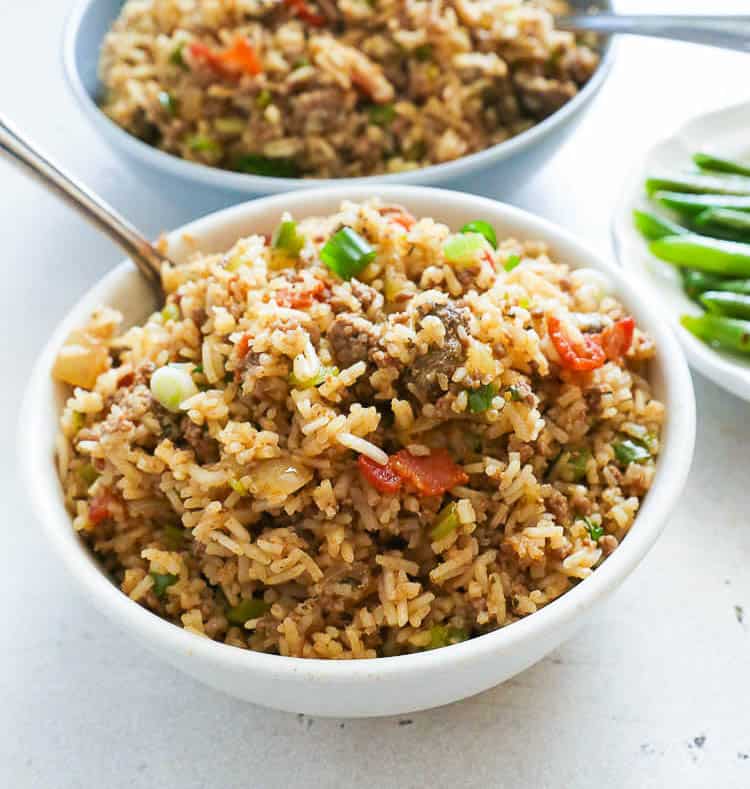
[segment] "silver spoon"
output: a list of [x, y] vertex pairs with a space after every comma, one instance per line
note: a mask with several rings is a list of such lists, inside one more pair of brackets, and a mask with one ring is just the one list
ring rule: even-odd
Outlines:
[[563, 16], [556, 18], [556, 26], [560, 29], [576, 32], [592, 32], [604, 34], [627, 34], [670, 39], [707, 45], [746, 52], [750, 51], [750, 15], [713, 16], [703, 15], [626, 15], [594, 12]]
[[26, 173], [34, 176], [46, 187], [60, 196], [119, 245], [131, 259], [163, 301], [160, 270], [163, 263], [172, 263], [169, 259], [157, 250], [150, 242], [100, 198], [62, 170], [20, 135], [1, 114], [0, 117], [0, 153]]

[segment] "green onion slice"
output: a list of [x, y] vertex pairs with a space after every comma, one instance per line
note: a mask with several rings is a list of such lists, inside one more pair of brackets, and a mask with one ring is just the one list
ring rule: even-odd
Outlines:
[[612, 445], [616, 459], [621, 465], [626, 466], [632, 463], [640, 463], [652, 458], [650, 451], [644, 446], [629, 439], [626, 439]]
[[179, 526], [172, 524], [166, 524], [163, 529], [164, 541], [171, 550], [178, 550], [184, 547], [184, 543], [188, 535], [187, 531]]
[[161, 91], [158, 95], [159, 102], [162, 107], [169, 115], [174, 116], [176, 113], [177, 108], [176, 101], [168, 91]]
[[451, 502], [442, 509], [437, 518], [435, 524], [431, 530], [430, 535], [433, 540], [440, 540], [452, 533], [458, 527], [460, 522], [458, 516], [457, 503]]
[[221, 146], [213, 139], [207, 135], [201, 134], [197, 134], [188, 138], [187, 143], [190, 149], [197, 152], [204, 152], [218, 154], [221, 152]]
[[227, 611], [227, 618], [230, 623], [237, 625], [243, 625], [249, 620], [255, 619], [266, 613], [271, 608], [270, 604], [260, 599], [249, 598], [242, 601]]
[[154, 580], [153, 590], [155, 595], [160, 598], [165, 594], [167, 588], [178, 582], [178, 576], [171, 574], [161, 574], [152, 572], [151, 575]]
[[291, 220], [287, 220], [280, 223], [273, 235], [271, 243], [273, 249], [278, 250], [285, 253], [291, 257], [297, 258], [305, 243], [305, 239], [303, 235], [298, 232], [297, 223]]
[[497, 238], [494, 228], [487, 222], [483, 220], [475, 220], [463, 226], [460, 231], [462, 233], [478, 233], [485, 237], [490, 244], [495, 249], [497, 249]]
[[186, 42], [184, 41], [180, 41], [170, 54], [169, 58], [169, 62], [174, 65], [178, 66], [182, 68], [186, 68], [186, 64], [183, 57], [183, 52]]
[[306, 389], [320, 386], [330, 376], [338, 375], [339, 370], [336, 366], [332, 367], [320, 366], [316, 375], [308, 379], [300, 379], [291, 372], [288, 379], [290, 384], [297, 389]]
[[375, 258], [376, 252], [375, 248], [366, 240], [349, 227], [344, 227], [332, 236], [323, 247], [320, 252], [321, 259], [328, 268], [342, 279], [348, 280], [357, 275]]
[[507, 259], [504, 265], [505, 272], [509, 272], [514, 269], [520, 264], [521, 260], [519, 256], [515, 254], [511, 254]]
[[496, 385], [492, 384], [486, 384], [475, 390], [470, 391], [468, 395], [468, 400], [469, 410], [473, 413], [481, 413], [489, 409], [493, 399], [498, 394], [498, 389]]
[[470, 266], [476, 263], [479, 255], [484, 248], [485, 238], [481, 233], [471, 233], [451, 235], [443, 244], [443, 250], [446, 261], [449, 263], [460, 266]]
[[161, 312], [162, 319], [165, 323], [169, 321], [176, 321], [180, 320], [181, 314], [180, 309], [178, 305], [170, 302], [165, 305]]
[[573, 451], [564, 451], [555, 464], [555, 471], [558, 477], [562, 480], [569, 483], [581, 481], [585, 477], [587, 468], [588, 461], [591, 455], [587, 449]]
[[192, 378], [191, 373], [187, 371], [183, 365], [170, 364], [156, 370], [151, 377], [150, 390], [154, 398], [166, 409], [173, 412], [178, 412], [181, 403], [197, 393], [198, 389]]
[[434, 625], [430, 630], [430, 642], [427, 648], [432, 649], [439, 648], [464, 641], [468, 639], [468, 634], [461, 628], [443, 625]]
[[376, 105], [371, 106], [368, 110], [368, 114], [371, 122], [380, 126], [387, 126], [396, 118], [396, 112], [393, 104], [389, 103], [388, 104]]
[[88, 463], [78, 469], [78, 473], [80, 478], [87, 486], [91, 486], [96, 480], [100, 476], [92, 464]]
[[290, 178], [298, 177], [299, 172], [298, 168], [293, 160], [286, 158], [272, 158], [256, 154], [249, 154], [239, 158], [235, 164], [235, 169], [244, 173], [252, 174], [269, 177]]
[[590, 518], [584, 516], [583, 520], [585, 524], [591, 538], [596, 543], [604, 534], [604, 530], [602, 526], [593, 522]]

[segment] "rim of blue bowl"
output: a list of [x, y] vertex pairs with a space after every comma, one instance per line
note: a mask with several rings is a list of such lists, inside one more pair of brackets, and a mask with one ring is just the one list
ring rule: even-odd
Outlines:
[[[72, 9], [64, 27], [63, 48], [63, 65], [68, 85], [88, 120], [128, 153], [151, 167], [164, 169], [176, 176], [238, 191], [259, 194], [279, 193], [296, 189], [325, 187], [330, 185], [403, 184], [425, 185], [448, 182], [493, 165], [534, 145], [583, 109], [601, 88], [614, 63], [616, 42], [613, 38], [606, 39], [603, 44], [601, 60], [594, 74], [574, 97], [553, 114], [514, 137], [478, 152], [444, 163], [402, 172], [357, 177], [329, 178], [284, 178], [238, 173], [186, 160], [149, 145], [118, 126], [102, 112], [86, 88], [76, 65], [76, 45], [84, 16], [95, 0], [79, 0]], [[608, 8], [612, 5], [611, 0], [603, 0], [603, 7]]]

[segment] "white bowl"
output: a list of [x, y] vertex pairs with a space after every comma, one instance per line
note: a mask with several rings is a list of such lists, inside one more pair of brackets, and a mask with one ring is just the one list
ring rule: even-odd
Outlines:
[[[112, 147], [142, 165], [140, 174], [149, 179], [167, 174], [192, 181], [196, 184], [251, 194], [269, 194], [324, 185], [385, 184], [389, 183], [442, 184], [497, 168], [498, 186], [507, 194], [527, 180], [562, 143], [573, 130], [585, 107], [606, 79], [614, 59], [614, 42], [605, 42], [601, 63], [591, 78], [575, 97], [554, 114], [517, 136], [485, 150], [447, 163], [396, 174], [340, 179], [279, 178], [237, 173], [188, 161], [162, 151], [141, 141], [112, 122], [97, 106], [96, 99], [99, 89], [97, 70], [101, 41], [120, 11], [122, 0], [79, 0], [69, 18], [65, 32], [63, 53], [64, 67], [68, 82], [84, 114]], [[589, 9], [611, 10], [611, 0], [574, 0], [571, 5]]]
[[[659, 352], [649, 372], [655, 394], [668, 405], [663, 444], [655, 481], [627, 538], [593, 575], [538, 612], [507, 627], [454, 646], [405, 656], [341, 662], [283, 657], [242, 650], [198, 637], [160, 618], [134, 602], [109, 581], [71, 527], [53, 460], [54, 438], [65, 393], [49, 376], [53, 361], [68, 332], [84, 322], [95, 305], [110, 304], [123, 311], [130, 322], [144, 317], [153, 307], [151, 293], [130, 262], [123, 262], [88, 292], [55, 331], [36, 365], [24, 400], [22, 416], [21, 464], [33, 505], [52, 544], [87, 596], [104, 614], [162, 658], [196, 678], [229, 694], [269, 707], [324, 716], [372, 716], [410, 712], [452, 702], [494, 686], [533, 664], [571, 635], [597, 605], [632, 572], [656, 540], [685, 483], [693, 451], [695, 423], [693, 390], [683, 353], [651, 302], [623, 273], [556, 226], [516, 208], [466, 194], [425, 187], [382, 187], [376, 192], [386, 201], [398, 201], [418, 216], [431, 216], [456, 228], [478, 217], [493, 223], [499, 235], [548, 241], [557, 260], [602, 270], [611, 279], [616, 294], [655, 341]], [[344, 187], [300, 192], [253, 201], [207, 216], [169, 235], [171, 254], [179, 260], [189, 250], [181, 235], [188, 232], [206, 252], [226, 249], [237, 237], [256, 231], [270, 233], [284, 209], [297, 216], [330, 214], [343, 199], [364, 199], [374, 192], [368, 188]]]
[[702, 310], [684, 293], [679, 274], [675, 267], [654, 257], [649, 251], [646, 243], [633, 225], [632, 213], [635, 208], [647, 208], [659, 213], [664, 210], [649, 205], [644, 192], [646, 173], [668, 170], [684, 170], [691, 167], [691, 155], [699, 150], [737, 158], [746, 157], [750, 151], [747, 134], [750, 117], [750, 102], [745, 102], [693, 118], [680, 127], [674, 134], [654, 145], [632, 171], [632, 175], [623, 191], [613, 218], [613, 233], [616, 252], [621, 264], [630, 274], [658, 294], [663, 313], [674, 328], [692, 367], [724, 389], [746, 400], [750, 400], [750, 357], [744, 357], [713, 349], [682, 327], [679, 321], [682, 314], [701, 314]]

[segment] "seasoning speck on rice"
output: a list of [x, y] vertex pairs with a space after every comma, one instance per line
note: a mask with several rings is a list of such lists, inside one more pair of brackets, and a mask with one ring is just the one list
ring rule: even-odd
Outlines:
[[102, 111], [128, 132], [166, 152], [202, 164], [264, 176], [337, 178], [401, 172], [453, 160], [503, 142], [553, 113], [576, 95], [598, 66], [596, 49], [555, 28], [553, 14], [566, 6], [555, 0], [214, 0], [127, 0], [101, 48]]
[[655, 346], [603, 287], [600, 275], [553, 259], [542, 242], [501, 238], [479, 220], [458, 233], [429, 218], [416, 218], [402, 207], [374, 201], [344, 204], [333, 216], [298, 219], [284, 213], [273, 236], [251, 235], [223, 254], [202, 255], [162, 271], [167, 304], [140, 324], [123, 330], [118, 312], [104, 307], [68, 339], [53, 374], [73, 388], [59, 423], [58, 464], [73, 525], [126, 596], [193, 634], [267, 653], [316, 658], [373, 658], [442, 647], [503, 627], [538, 610], [589, 576], [626, 536], [654, 477], [664, 407], [651, 396], [646, 371]]

